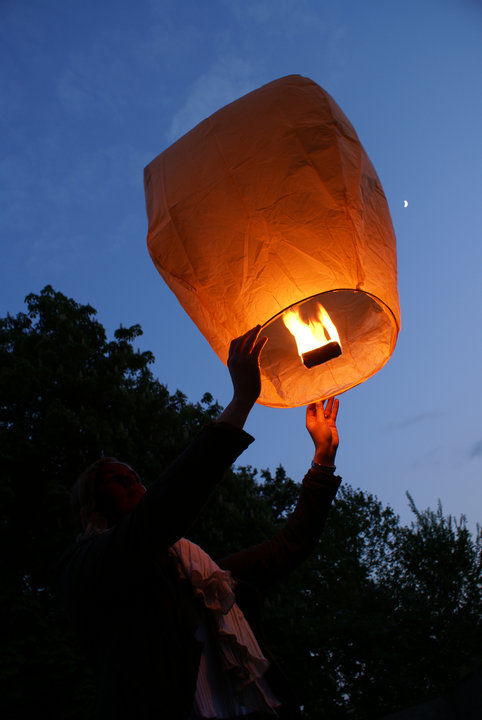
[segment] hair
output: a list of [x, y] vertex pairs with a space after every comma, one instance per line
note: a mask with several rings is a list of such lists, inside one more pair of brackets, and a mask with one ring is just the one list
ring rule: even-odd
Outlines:
[[110, 527], [109, 523], [99, 504], [98, 489], [100, 472], [104, 464], [122, 461], [114, 457], [101, 457], [89, 466], [80, 474], [72, 488], [71, 499], [72, 512], [78, 524], [80, 520], [82, 530], [78, 537], [80, 539], [102, 533]]

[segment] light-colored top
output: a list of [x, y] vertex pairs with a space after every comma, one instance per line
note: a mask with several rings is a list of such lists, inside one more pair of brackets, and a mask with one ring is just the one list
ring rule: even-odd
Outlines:
[[221, 569], [201, 548], [183, 538], [174, 545], [173, 549], [179, 562], [180, 573], [191, 581], [196, 596], [202, 599], [206, 613], [211, 612], [214, 619], [215, 632], [210, 631], [208, 623], [203, 621], [199, 626], [195, 637], [204, 644], [198, 675], [192, 717], [211, 718], [229, 718], [246, 715], [255, 712], [263, 712], [275, 715], [274, 710], [279, 704], [263, 676], [269, 666], [245, 617], [236, 603], [233, 588], [234, 582], [230, 573]]

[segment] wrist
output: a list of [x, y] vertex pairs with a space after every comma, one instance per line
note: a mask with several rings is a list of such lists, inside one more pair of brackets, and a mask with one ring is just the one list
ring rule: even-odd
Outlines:
[[311, 468], [317, 470], [322, 470], [326, 472], [334, 473], [337, 467], [333, 464], [321, 464], [313, 460], [311, 463]]
[[256, 402], [258, 395], [250, 394], [251, 395], [244, 394], [240, 394], [234, 393], [231, 402], [231, 404], [235, 405], [241, 408], [252, 408]]
[[332, 452], [327, 449], [322, 450], [317, 450], [314, 455], [313, 460], [317, 465], [328, 466], [335, 466], [335, 457], [336, 453]]
[[244, 397], [237, 396], [235, 395], [231, 401], [221, 414], [216, 420], [215, 422], [226, 422], [242, 429], [255, 402], [255, 400], [251, 401]]

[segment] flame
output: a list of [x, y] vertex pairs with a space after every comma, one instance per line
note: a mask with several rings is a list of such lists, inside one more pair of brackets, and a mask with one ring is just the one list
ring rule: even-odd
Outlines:
[[339, 336], [335, 326], [324, 307], [320, 303], [317, 315], [314, 319], [310, 319], [307, 323], [302, 320], [297, 309], [292, 309], [286, 312], [283, 317], [283, 321], [285, 325], [295, 338], [298, 350], [300, 356], [310, 351], [321, 347], [333, 341], [340, 343]]

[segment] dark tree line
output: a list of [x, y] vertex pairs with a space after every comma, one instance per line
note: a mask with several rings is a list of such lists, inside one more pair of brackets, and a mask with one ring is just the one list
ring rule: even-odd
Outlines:
[[[201, 427], [218, 415], [220, 408], [209, 394], [193, 404], [180, 392], [172, 394], [151, 373], [152, 354], [134, 349], [141, 327], [120, 328], [109, 341], [91, 306], [79, 304], [47, 286], [40, 294], [26, 297], [26, 312], [0, 319], [0, 490], [2, 577], [0, 594], [2, 625], [0, 712], [7, 719], [28, 715], [73, 720], [88, 717], [93, 691], [91, 674], [82, 650], [57, 607], [55, 596], [55, 564], [74, 536], [70, 513], [70, 488], [80, 470], [99, 455], [115, 455], [134, 465], [148, 485]], [[375, 497], [344, 482], [332, 509], [324, 536], [312, 558], [266, 599], [265, 626], [269, 643], [297, 689], [309, 720], [339, 718], [372, 719], [443, 693], [482, 664], [482, 533], [472, 536], [464, 521], [445, 516], [442, 509], [419, 511], [410, 500], [414, 518], [410, 526], [401, 526], [398, 517]], [[192, 537], [215, 557], [270, 537], [296, 502], [298, 487], [280, 467], [273, 473], [246, 467], [233, 468], [200, 517]]]

